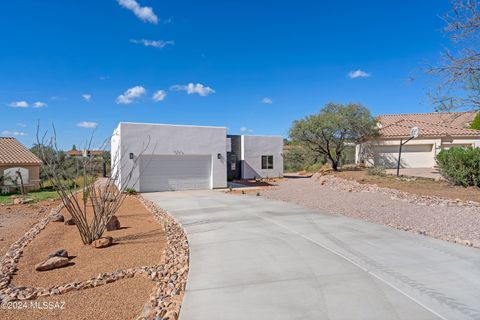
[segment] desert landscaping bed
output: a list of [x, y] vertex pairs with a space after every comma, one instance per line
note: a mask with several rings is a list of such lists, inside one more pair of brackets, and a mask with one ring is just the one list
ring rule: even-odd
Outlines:
[[345, 179], [355, 181], [362, 184], [374, 184], [380, 187], [390, 188], [422, 196], [440, 197], [454, 199], [459, 199], [463, 201], [471, 201], [480, 202], [480, 189], [476, 187], [470, 187], [466, 188], [461, 186], [454, 186], [445, 181], [436, 181], [432, 179], [425, 178], [411, 177], [382, 176], [368, 175], [366, 170], [360, 170], [358, 171], [343, 171], [334, 173], [335, 176]]
[[478, 202], [468, 201], [462, 201], [457, 198], [450, 198], [427, 195], [421, 195], [388, 188], [380, 187], [374, 184], [360, 183], [352, 180], [348, 180], [332, 175], [326, 175], [322, 176], [317, 174], [310, 178], [306, 177], [298, 177], [286, 180], [280, 183], [278, 187], [266, 188], [260, 192], [263, 197], [292, 202], [321, 211], [328, 214], [339, 214], [429, 236], [466, 245], [480, 248], [480, 206]]
[[12, 243], [17, 240], [36, 223], [41, 219], [49, 215], [51, 210], [59, 205], [60, 200], [47, 200], [34, 203], [17, 205], [5, 204], [0, 204], [0, 256], [3, 256], [7, 251]]
[[[92, 316], [91, 311], [98, 316], [93, 318], [106, 319], [114, 317], [118, 319], [149, 318], [160, 316], [164, 319], [176, 319], [179, 312], [188, 271], [188, 243], [182, 228], [164, 211], [139, 197], [128, 196], [116, 214], [121, 224], [121, 229], [106, 232], [104, 236], [111, 236], [114, 240], [113, 245], [101, 249], [83, 245], [75, 226], [49, 220], [61, 209], [53, 209], [50, 216], [42, 219], [13, 245], [2, 260], [0, 279], [0, 298], [3, 306], [24, 301], [64, 301], [69, 310], [44, 310], [44, 316], [54, 315], [64, 319], [83, 314]], [[42, 272], [35, 271], [35, 266], [51, 253], [59, 249], [66, 249], [71, 262], [65, 267]], [[33, 317], [41, 311], [33, 307], [25, 310], [8, 310], [8, 318], [19, 319]], [[99, 299], [104, 296], [114, 299], [100, 307], [94, 298]], [[61, 213], [68, 219], [68, 214], [62, 209]]]

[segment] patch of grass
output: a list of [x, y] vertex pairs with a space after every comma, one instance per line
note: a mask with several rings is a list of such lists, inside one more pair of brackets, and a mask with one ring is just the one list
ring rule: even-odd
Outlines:
[[[48, 190], [37, 190], [39, 191], [35, 191], [28, 193], [27, 192], [26, 198], [30, 198], [34, 200], [35, 202], [45, 200], [51, 199], [55, 199], [59, 198], [57, 193], [56, 191]], [[0, 195], [0, 204], [11, 204], [12, 200], [11, 196], [14, 195], [21, 195], [19, 194], [8, 194], [6, 195]]]
[[137, 191], [135, 189], [131, 188], [126, 188], [124, 192], [125, 194], [130, 195], [136, 195], [137, 193]]

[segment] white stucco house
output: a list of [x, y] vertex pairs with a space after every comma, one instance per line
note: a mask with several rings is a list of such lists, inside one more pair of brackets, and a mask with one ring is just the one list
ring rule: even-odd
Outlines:
[[422, 114], [405, 114], [385, 115], [377, 116], [380, 136], [356, 145], [356, 163], [368, 166], [384, 166], [388, 168], [393, 168], [397, 167], [400, 140], [409, 139], [411, 127], [419, 128], [419, 136], [402, 146], [401, 168], [432, 168], [436, 166], [435, 156], [443, 149], [454, 147], [480, 147], [480, 131], [469, 129], [470, 124], [476, 116], [476, 112], [437, 112]]
[[159, 124], [135, 123], [121, 122], [114, 131], [111, 140], [112, 168], [112, 175], [117, 176], [117, 184], [119, 188], [131, 188], [141, 192], [223, 188], [227, 187], [227, 178], [248, 179], [257, 178], [278, 177], [283, 175], [283, 138], [279, 136], [259, 136], [231, 135], [227, 136], [227, 127], [221, 127]]

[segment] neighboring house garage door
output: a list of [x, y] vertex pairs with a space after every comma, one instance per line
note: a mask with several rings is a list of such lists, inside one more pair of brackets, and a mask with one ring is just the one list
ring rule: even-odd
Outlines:
[[[425, 145], [404, 145], [402, 148], [401, 167], [414, 168], [430, 168], [435, 166], [435, 161], [433, 153], [433, 144], [427, 144]], [[380, 165], [389, 168], [394, 168], [397, 166], [399, 146], [374, 146], [374, 159], [375, 165]]]
[[140, 173], [139, 186], [141, 192], [167, 191], [197, 189], [209, 189], [211, 186], [211, 155], [141, 155], [139, 165]]

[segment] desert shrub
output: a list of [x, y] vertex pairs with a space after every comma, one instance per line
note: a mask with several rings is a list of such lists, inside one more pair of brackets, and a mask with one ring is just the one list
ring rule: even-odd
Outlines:
[[324, 165], [323, 163], [316, 163], [314, 164], [309, 165], [305, 167], [304, 166], [304, 171], [308, 172], [309, 173], [315, 173], [319, 171]]
[[443, 177], [453, 184], [465, 186], [476, 186], [480, 187], [480, 148], [461, 148], [455, 147], [448, 149], [444, 149], [437, 155], [436, 159], [439, 169], [439, 170]]
[[319, 163], [321, 164], [325, 163], [324, 157], [319, 157], [314, 155], [312, 151], [302, 146], [294, 144], [288, 143], [284, 153], [284, 172], [294, 172], [304, 170], [309, 166]]
[[367, 175], [375, 176], [379, 176], [384, 177], [386, 176], [386, 171], [385, 167], [381, 166], [372, 166], [374, 167], [369, 167], [367, 170]]
[[126, 188], [124, 192], [125, 193], [129, 195], [136, 195], [137, 193], [137, 191], [135, 189], [131, 188]]

